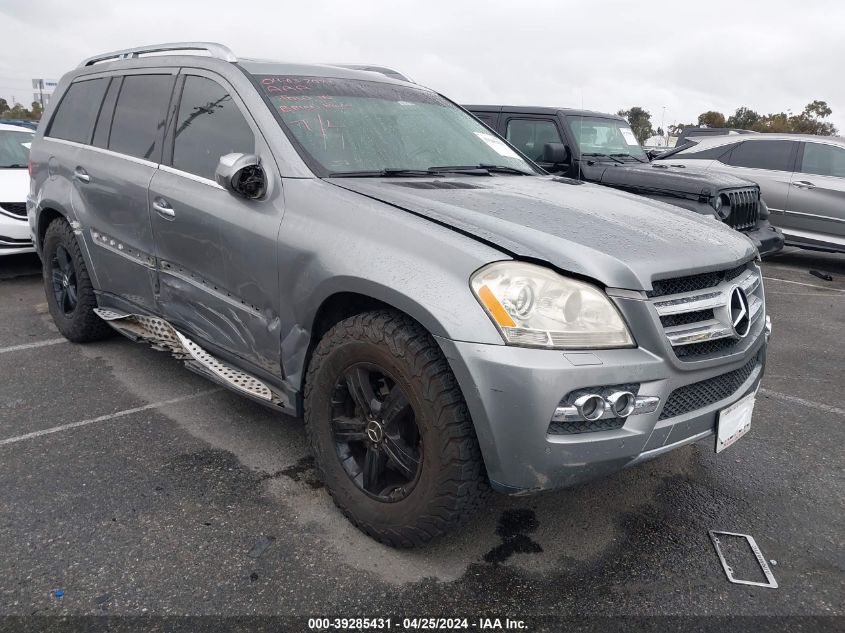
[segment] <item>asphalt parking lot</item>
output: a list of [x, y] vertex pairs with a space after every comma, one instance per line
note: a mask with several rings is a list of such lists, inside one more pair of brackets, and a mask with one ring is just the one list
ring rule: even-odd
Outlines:
[[[845, 343], [845, 256], [789, 250], [763, 265], [774, 331], [767, 370], [750, 434], [717, 457], [710, 442], [685, 447], [655, 461], [578, 488], [532, 498], [496, 497], [470, 525], [424, 551], [395, 551], [375, 543], [354, 529], [335, 509], [312, 468], [300, 420], [283, 417], [198, 378], [170, 356], [118, 337], [85, 347], [61, 340], [49, 318], [35, 258], [0, 260], [0, 615], [117, 614], [276, 614], [309, 616], [468, 615], [845, 615]], [[771, 564], [779, 589], [728, 584], [708, 537], [710, 528], [752, 534]], [[833, 282], [809, 275], [810, 268], [829, 272]]]

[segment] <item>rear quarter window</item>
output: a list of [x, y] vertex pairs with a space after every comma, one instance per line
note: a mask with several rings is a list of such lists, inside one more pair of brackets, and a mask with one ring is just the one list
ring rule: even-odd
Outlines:
[[46, 135], [49, 137], [82, 143], [90, 143], [93, 130], [103, 97], [109, 82], [109, 78], [100, 78], [91, 80], [77, 81], [70, 85], [61, 100]]

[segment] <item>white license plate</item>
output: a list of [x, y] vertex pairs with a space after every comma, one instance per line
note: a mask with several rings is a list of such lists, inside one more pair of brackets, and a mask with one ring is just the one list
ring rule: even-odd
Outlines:
[[728, 407], [719, 411], [717, 426], [716, 453], [720, 452], [734, 443], [750, 429], [756, 393], [750, 394]]

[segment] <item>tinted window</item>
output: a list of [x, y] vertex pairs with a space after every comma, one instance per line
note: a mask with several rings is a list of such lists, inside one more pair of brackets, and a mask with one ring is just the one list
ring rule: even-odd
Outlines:
[[173, 167], [213, 180], [215, 170], [221, 156], [231, 153], [252, 153], [256, 150], [253, 132], [231, 97], [218, 83], [204, 77], [188, 76], [185, 81], [180, 104], [175, 133], [173, 153]]
[[155, 161], [159, 159], [165, 120], [165, 114], [171, 93], [172, 75], [128, 75], [124, 79], [118, 98], [111, 129], [108, 148], [114, 151], [149, 160]]
[[845, 148], [825, 144], [809, 142], [805, 144], [804, 149], [802, 164], [800, 171], [805, 173], [841, 177], [845, 177]]
[[723, 145], [706, 149], [696, 149], [698, 145], [693, 145], [688, 149], [683, 151], [678, 155], [684, 158], [697, 159], [712, 159], [716, 160], [721, 159], [724, 155], [728, 153], [738, 145], [738, 143], [733, 143], [729, 144]]
[[515, 119], [508, 121], [506, 135], [508, 141], [530, 158], [536, 161], [542, 160], [545, 143], [562, 143], [562, 141], [555, 122], [548, 120], [529, 120]]
[[95, 146], [104, 148], [108, 146], [109, 134], [111, 126], [115, 103], [121, 84], [121, 77], [115, 77], [112, 80], [102, 104], [95, 128], [92, 144]]
[[735, 148], [726, 162], [734, 166], [783, 171], [791, 171], [792, 167], [794, 143], [789, 141], [745, 141]]
[[89, 143], [93, 132], [94, 125], [109, 79], [105, 78], [75, 82], [68, 89], [61, 101], [53, 118], [47, 135], [55, 138], [84, 143]]

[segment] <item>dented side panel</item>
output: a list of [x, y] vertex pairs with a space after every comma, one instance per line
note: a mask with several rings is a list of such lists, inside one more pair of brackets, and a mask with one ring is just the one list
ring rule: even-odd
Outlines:
[[279, 351], [280, 347], [278, 277], [276, 240], [284, 206], [278, 183], [264, 200], [254, 201], [235, 196], [213, 183], [189, 178], [181, 174], [159, 169], [154, 176], [149, 193], [151, 200], [157, 197], [166, 199], [173, 208], [174, 216], [169, 218], [154, 214], [153, 219], [158, 265], [158, 312], [169, 321], [274, 375], [280, 375]]

